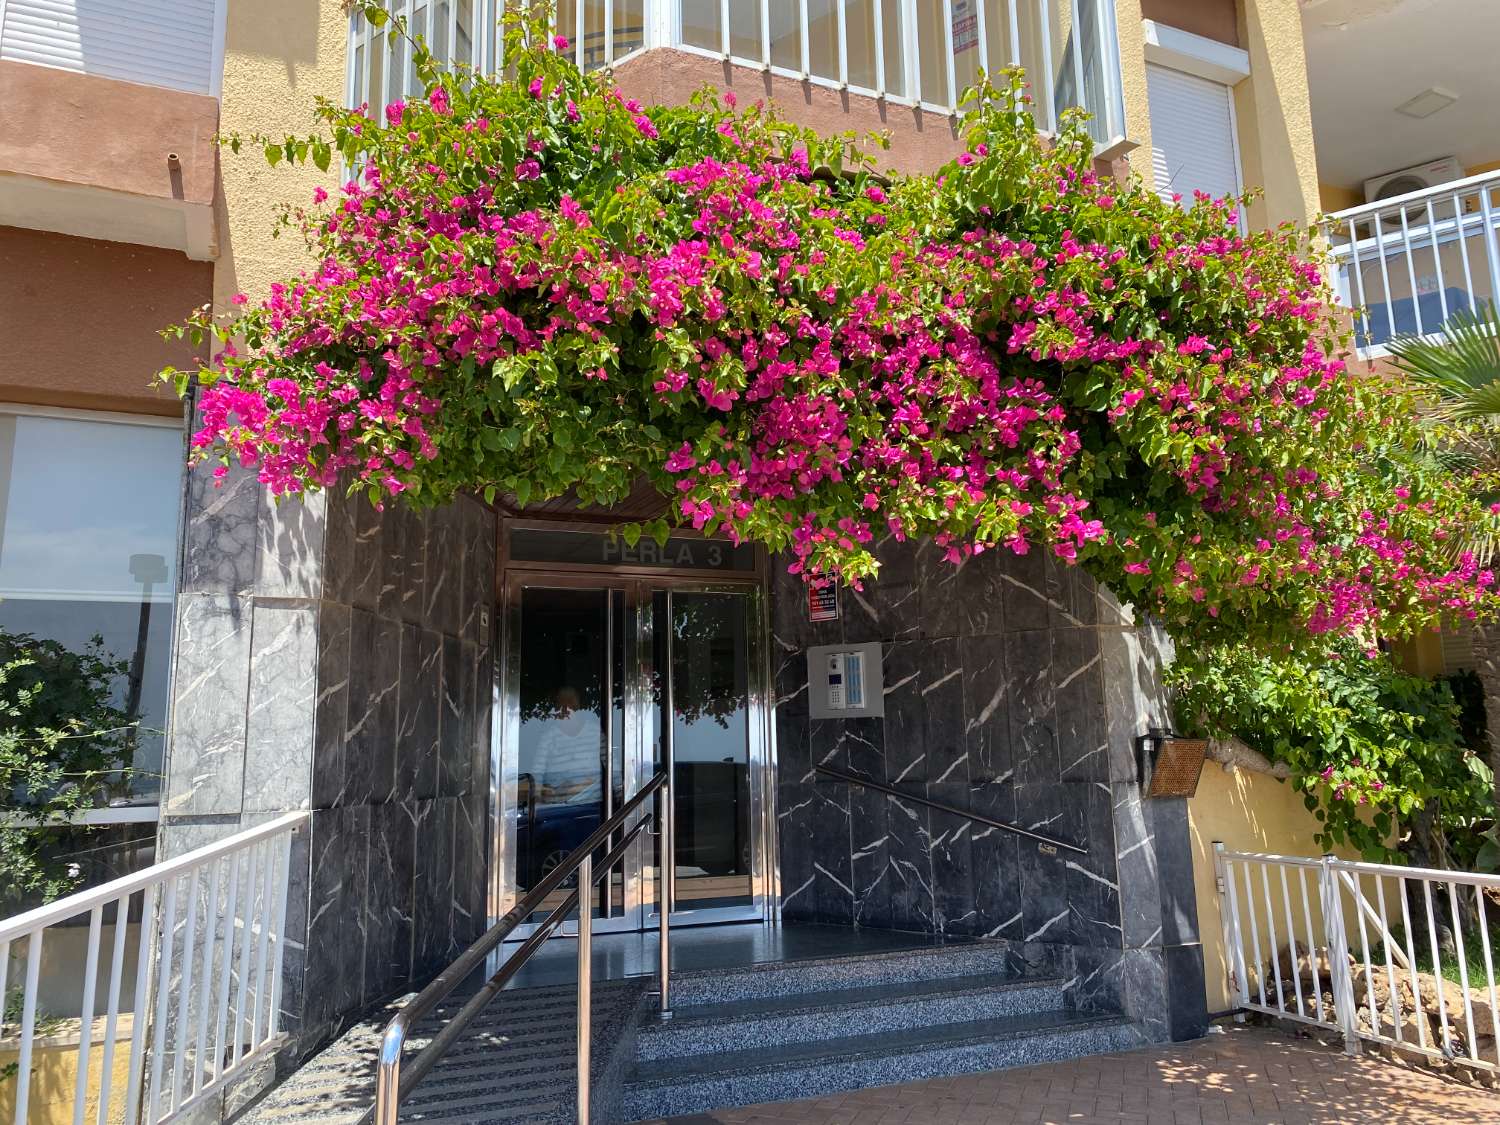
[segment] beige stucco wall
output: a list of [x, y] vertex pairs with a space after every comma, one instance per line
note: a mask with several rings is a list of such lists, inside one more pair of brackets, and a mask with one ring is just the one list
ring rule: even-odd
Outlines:
[[1249, 53], [1250, 76], [1238, 84], [1234, 91], [1244, 182], [1264, 189], [1264, 198], [1251, 207], [1249, 217], [1252, 226], [1272, 226], [1288, 220], [1303, 224], [1310, 223], [1320, 210], [1316, 157], [1299, 0], [1243, 0], [1240, 11], [1240, 44]]
[[[221, 133], [307, 134], [315, 130], [314, 99], [320, 95], [341, 102], [345, 92], [348, 21], [341, 0], [230, 0], [227, 17], [221, 107]], [[264, 296], [271, 282], [299, 270], [307, 259], [300, 237], [290, 232], [273, 239], [278, 208], [284, 203], [309, 204], [315, 186], [335, 187], [336, 172], [322, 173], [310, 164], [291, 169], [284, 163], [270, 168], [258, 148], [247, 147], [237, 156], [225, 150], [220, 161], [219, 229], [220, 253], [215, 269], [214, 298], [217, 311], [226, 311], [235, 292]]]

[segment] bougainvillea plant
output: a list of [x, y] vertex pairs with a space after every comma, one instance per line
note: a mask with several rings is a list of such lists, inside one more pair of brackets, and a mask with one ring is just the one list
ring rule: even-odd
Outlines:
[[388, 106], [381, 122], [325, 102], [318, 136], [256, 141], [271, 159], [355, 168], [341, 191], [287, 217], [304, 230], [316, 264], [226, 322], [194, 321], [228, 345], [209, 366], [170, 377], [200, 386], [197, 452], [253, 468], [277, 496], [343, 485], [425, 506], [471, 489], [523, 505], [572, 490], [581, 501], [612, 504], [645, 476], [671, 498], [669, 519], [787, 552], [810, 581], [874, 577], [880, 539], [931, 539], [956, 563], [979, 550], [1046, 551], [1078, 565], [1182, 634], [1287, 636], [1397, 629], [1488, 609], [1494, 577], [1443, 546], [1459, 527], [1494, 518], [1419, 451], [1409, 403], [1398, 387], [1344, 368], [1319, 267], [1299, 257], [1296, 231], [1241, 233], [1234, 202], [1200, 200], [1189, 210], [1095, 172], [1087, 129], [1075, 116], [1053, 140], [1038, 135], [1018, 75], [980, 88], [966, 104], [967, 151], [935, 175], [880, 177], [849, 136], [824, 140], [763, 110], [703, 94], [687, 107], [644, 108], [575, 64], [533, 25], [508, 31], [508, 78], [443, 73], [418, 49], [425, 95]]

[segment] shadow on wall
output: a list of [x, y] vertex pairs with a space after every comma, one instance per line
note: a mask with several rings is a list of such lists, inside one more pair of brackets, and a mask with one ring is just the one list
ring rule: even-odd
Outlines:
[[[320, 35], [320, 9], [327, 6], [315, 0], [261, 0], [257, 3], [230, 3], [226, 28], [226, 48], [240, 54], [278, 60], [284, 63], [288, 82], [295, 85], [299, 68], [317, 66]], [[342, 18], [344, 5], [336, 5]]]

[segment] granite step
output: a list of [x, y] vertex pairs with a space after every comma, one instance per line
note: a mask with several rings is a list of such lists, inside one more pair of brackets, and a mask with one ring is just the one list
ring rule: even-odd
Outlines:
[[672, 1001], [674, 1009], [697, 1005], [745, 1001], [967, 977], [986, 976], [997, 982], [1021, 979], [1025, 970], [1008, 943], [974, 941], [942, 943], [881, 952], [753, 964], [726, 973], [723, 969], [674, 971], [672, 979]]
[[989, 974], [932, 979], [749, 1000], [677, 1006], [673, 1020], [658, 1023], [648, 1017], [638, 1030], [638, 1059], [647, 1061], [726, 1052], [780, 1043], [837, 1039], [873, 1033], [1059, 1011], [1064, 1007], [1062, 980], [1036, 979], [1005, 982]]
[[1122, 1017], [1053, 1011], [911, 1029], [641, 1062], [626, 1085], [622, 1104], [624, 1121], [644, 1121], [717, 1109], [820, 1096], [843, 1091], [1047, 1062], [1133, 1048], [1147, 1041], [1140, 1029]]

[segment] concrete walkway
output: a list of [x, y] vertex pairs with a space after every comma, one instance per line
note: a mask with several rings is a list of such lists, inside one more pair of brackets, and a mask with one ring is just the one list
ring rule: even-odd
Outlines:
[[1423, 1069], [1390, 1063], [1368, 1055], [1353, 1059], [1313, 1041], [1262, 1028], [1232, 1027], [1228, 1032], [1190, 1043], [1011, 1070], [861, 1091], [807, 1101], [783, 1103], [674, 1119], [680, 1125], [1056, 1125], [1389, 1125], [1500, 1123], [1500, 1093], [1472, 1089]]

